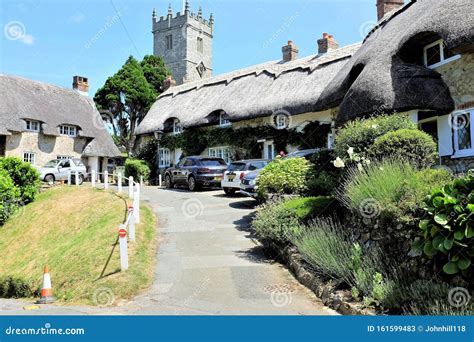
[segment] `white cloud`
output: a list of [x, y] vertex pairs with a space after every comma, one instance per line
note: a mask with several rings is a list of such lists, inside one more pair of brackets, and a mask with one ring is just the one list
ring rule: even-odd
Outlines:
[[18, 40], [22, 42], [23, 43], [28, 45], [32, 45], [34, 42], [34, 38], [33, 36], [29, 34], [25, 34]]
[[84, 14], [84, 13], [77, 11], [72, 17], [71, 15], [71, 20], [75, 23], [82, 23], [85, 19], [86, 18]]

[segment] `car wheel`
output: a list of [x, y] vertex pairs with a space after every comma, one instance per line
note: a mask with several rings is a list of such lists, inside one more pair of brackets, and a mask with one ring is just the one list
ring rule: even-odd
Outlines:
[[55, 181], [55, 179], [54, 175], [50, 174], [49, 174], [45, 176], [44, 181], [48, 183], [49, 185], [53, 185]]
[[165, 187], [169, 189], [169, 188], [173, 188], [173, 183], [171, 179], [171, 177], [168, 173], [166, 176], [165, 174], [165, 179], [164, 184], [165, 182]]
[[195, 176], [190, 176], [188, 180], [188, 189], [191, 191], [196, 191], [198, 187], [196, 180], [194, 177]]
[[223, 190], [224, 191], [226, 195], [231, 195], [235, 194], [235, 191], [237, 190], [230, 188], [224, 187]]

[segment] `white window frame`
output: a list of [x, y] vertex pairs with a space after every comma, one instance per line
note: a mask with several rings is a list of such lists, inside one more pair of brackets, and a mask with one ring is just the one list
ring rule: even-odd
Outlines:
[[26, 131], [31, 132], [36, 132], [36, 133], [40, 131], [40, 123], [39, 121], [31, 120], [25, 120], [26, 124]]
[[166, 148], [160, 148], [159, 153], [160, 157], [159, 166], [161, 168], [170, 167], [171, 163], [171, 153], [170, 149]]
[[60, 125], [60, 135], [65, 136], [72, 137], [76, 137], [77, 135], [77, 127], [70, 125]]
[[182, 128], [181, 128], [179, 119], [174, 119], [173, 122], [173, 132], [175, 135], [178, 134], [182, 133]]
[[469, 124], [471, 141], [471, 149], [461, 149], [463, 150], [458, 149], [459, 145], [459, 140], [457, 132], [457, 129], [453, 129], [454, 154], [451, 158], [454, 158], [474, 156], [474, 125], [473, 121], [474, 115], [474, 108], [464, 110], [460, 110], [453, 113], [449, 118], [454, 121], [451, 123], [455, 128], [454, 122], [457, 116], [462, 115], [468, 115]]
[[229, 118], [227, 114], [223, 113], [221, 113], [219, 117], [219, 126], [222, 127], [226, 127], [231, 125], [230, 119]]
[[232, 160], [229, 146], [218, 146], [220, 147], [215, 147], [209, 148], [208, 153], [209, 157], [223, 158], [226, 163], [230, 163]]
[[282, 114], [278, 114], [275, 118], [275, 124], [277, 129], [282, 129], [289, 128], [288, 119], [288, 118], [286, 115]]
[[[461, 55], [455, 55], [446, 59], [445, 60], [444, 54], [444, 50], [445, 48], [443, 39], [440, 39], [424, 47], [423, 53], [424, 63], [425, 66], [431, 69], [434, 69], [440, 66], [461, 58]], [[427, 50], [437, 45], [438, 45], [440, 50], [440, 62], [436, 63], [432, 65], [428, 65]]]
[[333, 133], [328, 133], [327, 138], [327, 149], [331, 150], [333, 149], [334, 141], [334, 137]]
[[31, 165], [35, 165], [36, 161], [36, 154], [37, 153], [27, 151], [23, 152], [23, 161], [26, 162], [30, 163]]

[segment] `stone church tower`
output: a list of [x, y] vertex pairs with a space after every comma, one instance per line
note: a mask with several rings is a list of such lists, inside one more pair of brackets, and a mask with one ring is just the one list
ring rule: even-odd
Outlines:
[[197, 14], [190, 11], [189, 1], [185, 2], [184, 14], [179, 12], [174, 16], [170, 5], [168, 9], [168, 14], [157, 19], [155, 10], [153, 10], [152, 21], [152, 30], [154, 42], [154, 55], [162, 57], [167, 65], [171, 70], [174, 78], [178, 85], [187, 82], [191, 82], [212, 76], [212, 44], [214, 19], [211, 13], [209, 20], [203, 18], [201, 7]]

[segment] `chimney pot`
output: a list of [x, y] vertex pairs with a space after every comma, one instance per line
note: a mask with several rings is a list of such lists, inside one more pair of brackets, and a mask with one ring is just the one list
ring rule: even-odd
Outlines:
[[327, 33], [323, 33], [323, 38], [318, 40], [317, 42], [318, 46], [318, 53], [319, 55], [335, 50], [339, 48], [339, 44], [335, 41], [333, 35], [331, 35]]
[[88, 96], [89, 86], [88, 82], [88, 78], [81, 76], [73, 76], [73, 83], [72, 85], [74, 90], [83, 95]]
[[376, 3], [377, 9], [377, 13], [378, 21], [379, 21], [388, 13], [403, 6], [404, 4], [404, 0], [377, 0], [377, 5]]
[[298, 55], [299, 51], [298, 47], [294, 44], [292, 40], [288, 40], [288, 44], [287, 45], [282, 47], [283, 59], [284, 62], [292, 61], [298, 59]]

